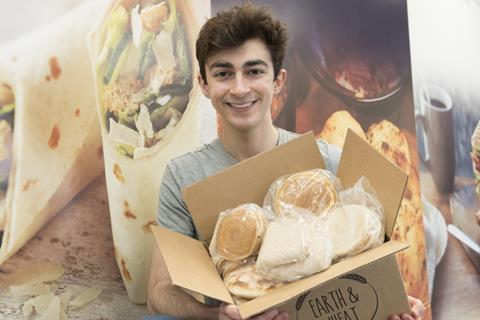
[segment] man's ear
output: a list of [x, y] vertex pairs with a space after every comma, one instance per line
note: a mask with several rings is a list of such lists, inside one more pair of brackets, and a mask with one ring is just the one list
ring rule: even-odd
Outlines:
[[199, 85], [201, 89], [203, 94], [208, 98], [210, 98], [209, 95], [209, 90], [208, 85], [203, 79], [201, 75], [199, 74], [197, 77]]
[[285, 83], [287, 76], [287, 70], [282, 68], [278, 73], [276, 78], [274, 81], [274, 94], [278, 94], [281, 90], [285, 84]]

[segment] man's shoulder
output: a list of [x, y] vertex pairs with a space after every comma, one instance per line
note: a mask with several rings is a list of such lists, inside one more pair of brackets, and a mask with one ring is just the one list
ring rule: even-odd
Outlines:
[[188, 167], [192, 165], [196, 164], [201, 160], [205, 159], [210, 158], [212, 154], [216, 151], [212, 143], [207, 143], [199, 147], [194, 150], [173, 158], [170, 160], [169, 165], [171, 167], [181, 168]]
[[205, 144], [192, 151], [177, 157], [171, 159], [166, 168], [171, 172], [172, 177], [182, 188], [192, 184], [209, 176], [224, 168], [228, 164], [225, 164], [225, 155], [223, 155], [221, 150], [216, 145], [215, 140], [210, 143]]

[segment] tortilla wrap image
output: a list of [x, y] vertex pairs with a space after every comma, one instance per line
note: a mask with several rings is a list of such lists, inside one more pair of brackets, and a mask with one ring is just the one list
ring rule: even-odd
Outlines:
[[[200, 17], [205, 18], [201, 12], [194, 9], [194, 0], [184, 1], [169, 0], [165, 1], [121, 1], [113, 4], [110, 11], [93, 31], [89, 40], [91, 59], [95, 74], [98, 114], [102, 133], [107, 187], [116, 260], [130, 299], [136, 303], [145, 303], [153, 240], [150, 227], [155, 222], [159, 199], [159, 190], [165, 168], [170, 159], [195, 149], [200, 145], [199, 100], [200, 91], [197, 81], [194, 47], [200, 24]], [[206, 1], [204, 8], [210, 7]]]
[[0, 47], [0, 182], [2, 205], [0, 211], [0, 228], [3, 232], [0, 250], [0, 265], [16, 252], [82, 189], [103, 171], [103, 160], [101, 152], [101, 137], [96, 114], [93, 81], [86, 42], [86, 37], [101, 5], [92, 1], [84, 3], [66, 14], [35, 30]]

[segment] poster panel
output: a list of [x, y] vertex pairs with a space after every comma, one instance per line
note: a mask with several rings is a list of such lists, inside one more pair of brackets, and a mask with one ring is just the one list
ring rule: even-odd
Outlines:
[[[419, 181], [419, 163], [417, 152], [411, 74], [407, 10], [405, 1], [344, 1], [303, 1], [299, 3], [288, 1], [254, 1], [254, 3], [267, 5], [289, 26], [290, 42], [284, 65], [288, 72], [286, 87], [273, 101], [272, 112], [275, 124], [286, 129], [300, 133], [312, 130], [318, 138], [341, 147], [348, 127], [352, 129], [370, 143], [410, 176], [399, 214], [393, 238], [410, 244], [410, 248], [397, 256], [407, 293], [420, 298], [428, 307], [429, 303], [426, 251]], [[237, 3], [236, 1], [212, 0], [212, 14]], [[431, 319], [428, 313], [425, 319]]]
[[[477, 33], [480, 28], [480, 1], [466, 0], [458, 1], [448, 0], [439, 2], [429, 1], [408, 1], [412, 66], [418, 148], [420, 159], [420, 177], [422, 194], [432, 203], [440, 209], [447, 223], [449, 231], [456, 235], [462, 233], [471, 239], [471, 248], [464, 244], [469, 242], [462, 236], [463, 243], [450, 234], [444, 258], [436, 271], [433, 289], [432, 309], [435, 319], [449, 319], [454, 318], [473, 319], [479, 316], [477, 297], [480, 293], [480, 227], [479, 223], [480, 199], [479, 191], [480, 148], [480, 91], [480, 77], [478, 73], [480, 69], [480, 40]], [[443, 223], [429, 217], [431, 231], [426, 233], [437, 233]]]

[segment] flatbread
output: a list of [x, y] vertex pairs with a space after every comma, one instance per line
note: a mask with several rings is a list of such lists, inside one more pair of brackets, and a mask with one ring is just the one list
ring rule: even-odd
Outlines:
[[217, 256], [228, 261], [239, 261], [258, 253], [265, 233], [268, 221], [262, 208], [255, 204], [245, 204], [222, 213], [219, 218], [215, 229], [210, 248], [210, 252], [212, 256]]
[[353, 116], [349, 112], [345, 110], [341, 110], [333, 113], [327, 120], [321, 132], [316, 135], [316, 139], [322, 139], [327, 142], [342, 148], [349, 128], [352, 130], [359, 136], [366, 141], [366, 136], [361, 126]]
[[381, 217], [376, 213], [365, 206], [357, 205], [349, 205], [341, 206], [333, 210], [327, 217], [328, 226], [332, 241], [332, 257], [334, 261], [345, 257], [354, 255], [379, 245], [383, 243], [384, 236]]
[[407, 140], [402, 130], [387, 120], [382, 120], [381, 122], [371, 125], [367, 132], [367, 138], [369, 142], [374, 148], [378, 150], [386, 157], [407, 174], [409, 174], [411, 170], [411, 158]]
[[88, 1], [66, 14], [35, 30], [2, 46], [0, 50], [0, 84], [7, 85], [13, 90], [15, 103], [15, 115], [13, 133], [12, 159], [7, 192], [4, 206], [0, 211], [0, 229], [4, 229], [0, 252], [0, 265], [14, 254], [31, 238], [81, 190], [103, 172], [103, 159], [101, 151], [101, 138], [95, 104], [93, 78], [89, 68], [89, 57], [85, 39], [94, 21], [105, 8], [103, 2]]
[[257, 259], [257, 270], [270, 279], [280, 282], [288, 282], [300, 279], [306, 276], [323, 271], [331, 265], [332, 257], [330, 234], [324, 220], [305, 211], [303, 213], [281, 217], [277, 218], [269, 224], [262, 246]]
[[[97, 105], [102, 135], [105, 170], [113, 237], [117, 263], [130, 300], [136, 303], [146, 303], [148, 277], [154, 240], [148, 226], [155, 221], [160, 196], [159, 191], [165, 168], [171, 159], [192, 151], [200, 146], [200, 109], [198, 104], [201, 92], [197, 80], [197, 71], [194, 48], [201, 21], [208, 15], [203, 11], [195, 11], [194, 0], [153, 2], [142, 2], [143, 7], [137, 7], [137, 2], [117, 0], [94, 29], [88, 40], [95, 82]], [[142, 23], [148, 24], [153, 33], [136, 33], [142, 30]], [[135, 19], [145, 14], [150, 17], [146, 20]], [[140, 43], [135, 43], [139, 34]], [[159, 27], [164, 28], [157, 33]]]
[[244, 299], [253, 299], [264, 295], [271, 291], [284, 285], [283, 283], [278, 283], [271, 281], [256, 271], [255, 263], [250, 263], [232, 271], [225, 276], [224, 281], [226, 288], [231, 294]]
[[308, 210], [314, 215], [319, 216], [327, 212], [336, 204], [337, 198], [337, 190], [330, 174], [328, 174], [326, 170], [316, 169], [297, 173], [290, 176], [280, 183], [274, 192], [273, 201], [273, 210], [277, 216], [281, 216], [288, 215], [288, 209], [292, 206]]
[[426, 256], [425, 239], [423, 223], [423, 209], [421, 204], [419, 175], [418, 171], [419, 166], [416, 141], [414, 136], [406, 131], [402, 131], [392, 123], [384, 120], [382, 126], [371, 126], [367, 135], [369, 139], [376, 142], [372, 145], [383, 154], [392, 162], [409, 174], [409, 176], [403, 198], [401, 202], [394, 230], [391, 238], [399, 242], [408, 243], [410, 247], [396, 255], [402, 277], [403, 278], [406, 291], [409, 295], [417, 297], [423, 301], [429, 301], [427, 269], [426, 264]]

